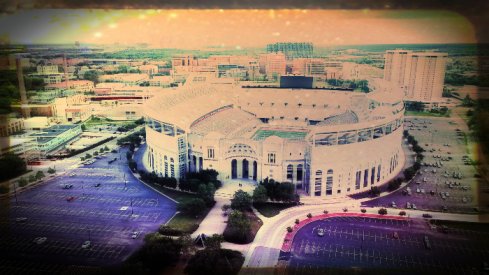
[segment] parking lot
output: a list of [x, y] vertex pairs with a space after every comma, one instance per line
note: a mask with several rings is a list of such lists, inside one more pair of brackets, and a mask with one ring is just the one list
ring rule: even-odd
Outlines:
[[489, 236], [487, 232], [459, 229], [442, 232], [439, 227], [430, 225], [427, 221], [418, 219], [404, 220], [364, 217], [344, 216], [329, 218], [312, 222], [302, 227], [296, 234], [292, 243], [286, 269], [288, 274], [322, 274], [333, 270], [347, 268], [366, 271], [375, 269], [393, 272], [397, 270], [404, 274], [409, 271], [415, 271], [456, 274], [475, 273], [481, 271], [489, 256]]
[[[126, 164], [125, 148], [119, 152], [106, 154], [90, 164], [82, 164], [78, 167], [37, 187], [12, 197], [3, 210], [0, 225], [0, 254], [9, 256], [3, 258], [0, 264], [27, 272], [30, 267], [21, 267], [28, 264], [40, 271], [46, 269], [47, 273], [66, 268], [71, 265], [82, 266], [105, 266], [119, 263], [125, 259], [142, 245], [145, 234], [156, 231], [159, 226], [169, 220], [176, 211], [176, 204], [169, 199], [155, 192], [138, 181], [130, 172]], [[107, 161], [116, 159], [111, 164]]]
[[473, 165], [474, 157], [470, 153], [466, 144], [466, 134], [456, 122], [448, 119], [424, 118], [406, 118], [405, 127], [415, 138], [420, 146], [425, 150], [421, 168], [409, 185], [389, 195], [366, 202], [363, 206], [378, 206], [396, 208], [412, 208], [413, 203], [416, 209], [439, 211], [458, 212], [467, 213], [474, 213], [478, 204], [477, 198], [478, 186], [478, 180], [475, 176], [476, 171]]

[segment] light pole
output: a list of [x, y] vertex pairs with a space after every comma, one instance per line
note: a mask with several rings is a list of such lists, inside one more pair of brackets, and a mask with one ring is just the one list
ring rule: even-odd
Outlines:
[[15, 182], [13, 182], [14, 192], [14, 194], [16, 205], [18, 205], [18, 201], [16, 193], [16, 186]]

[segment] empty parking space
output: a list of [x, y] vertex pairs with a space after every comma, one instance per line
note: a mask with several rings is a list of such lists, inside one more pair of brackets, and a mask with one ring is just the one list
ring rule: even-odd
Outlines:
[[333, 217], [322, 220], [315, 221], [305, 225], [296, 233], [291, 246], [287, 264], [287, 274], [321, 274], [337, 269], [354, 268], [367, 269], [387, 269], [412, 270], [429, 272], [470, 273], [475, 270], [482, 270], [483, 264], [487, 259], [489, 251], [488, 246], [489, 237], [486, 232], [457, 229], [452, 233], [444, 233], [428, 225], [426, 221], [414, 219], [408, 220], [403, 220], [357, 217]]
[[[83, 165], [37, 187], [16, 195], [18, 200], [11, 199], [8, 211], [2, 211], [2, 215], [7, 215], [0, 222], [0, 239], [2, 243], [0, 254], [9, 256], [2, 260], [7, 264], [12, 263], [10, 268], [19, 271], [30, 270], [26, 262], [17, 267], [14, 263], [20, 264], [21, 259], [28, 259], [33, 263], [32, 267], [45, 266], [44, 270], [48, 273], [57, 270], [61, 270], [70, 265], [102, 266], [121, 262], [142, 245], [145, 234], [156, 231], [159, 226], [169, 220], [176, 211], [175, 203], [140, 183], [130, 172], [124, 160], [118, 160], [110, 164], [106, 161], [126, 154], [123, 148], [121, 152], [108, 154], [89, 165]], [[135, 231], [140, 233], [134, 240], [132, 236]], [[84, 245], [88, 240], [90, 245]]]

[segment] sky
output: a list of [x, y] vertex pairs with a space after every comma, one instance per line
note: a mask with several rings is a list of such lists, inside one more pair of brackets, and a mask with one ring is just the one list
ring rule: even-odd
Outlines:
[[446, 11], [423, 11], [335, 10], [216, 10], [22, 10], [12, 14], [0, 14], [0, 42], [16, 44], [72, 44], [76, 42], [96, 44], [130, 44], [144, 43], [156, 48], [174, 48], [195, 49], [211, 46], [240, 48], [251, 47], [261, 47], [269, 43], [280, 42], [312, 42], [316, 46], [372, 44], [412, 44], [435, 43], [476, 43], [474, 28], [467, 19], [457, 13]]

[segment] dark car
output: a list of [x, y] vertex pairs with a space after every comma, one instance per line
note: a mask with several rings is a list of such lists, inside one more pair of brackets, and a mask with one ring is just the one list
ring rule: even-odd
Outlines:
[[69, 197], [68, 197], [65, 199], [69, 202], [73, 201], [75, 198], [76, 197], [71, 196]]
[[432, 218], [432, 215], [427, 213], [425, 213], [421, 215], [423, 216], [421, 217], [426, 218]]

